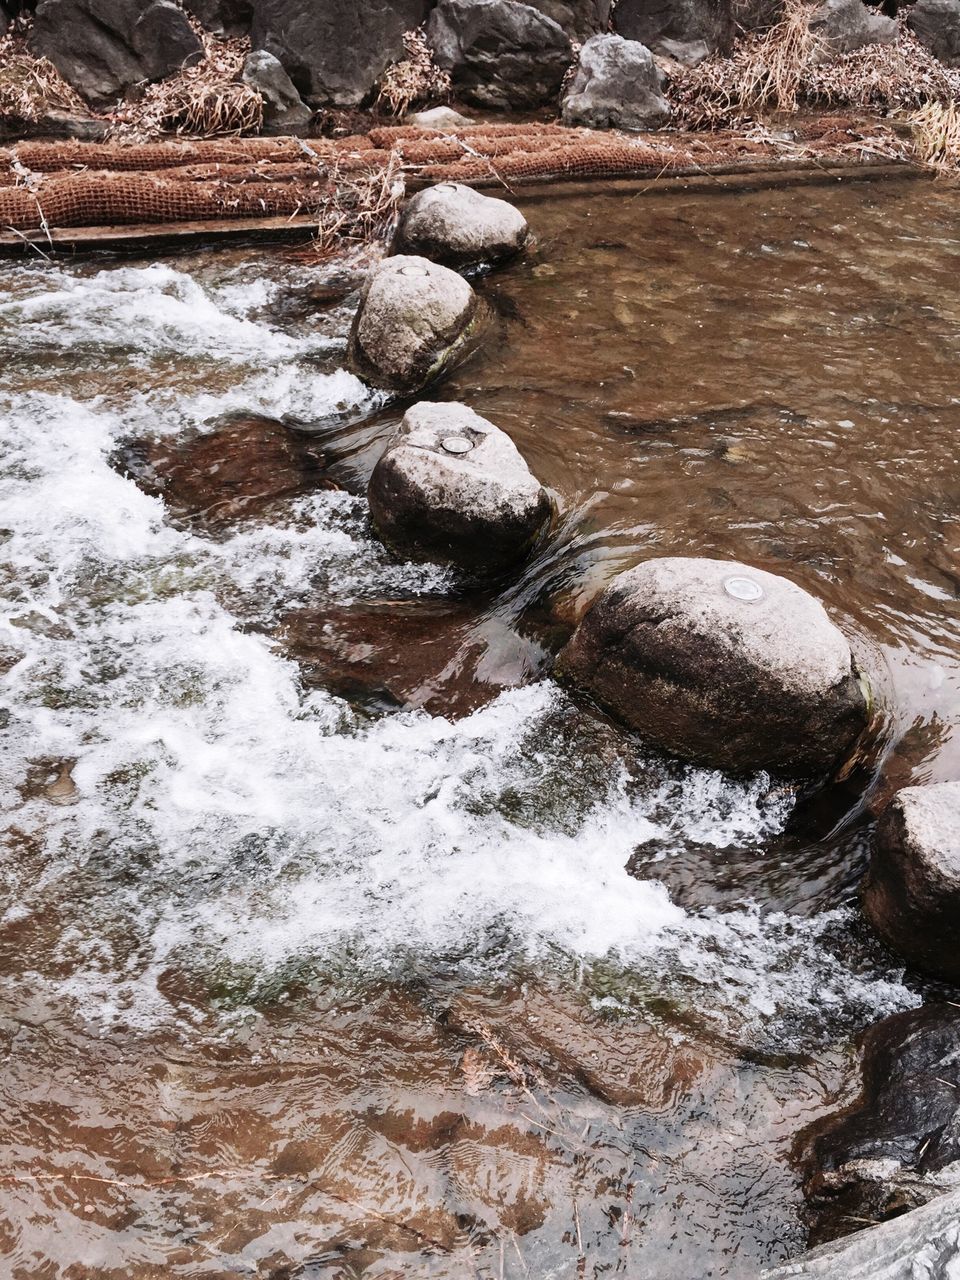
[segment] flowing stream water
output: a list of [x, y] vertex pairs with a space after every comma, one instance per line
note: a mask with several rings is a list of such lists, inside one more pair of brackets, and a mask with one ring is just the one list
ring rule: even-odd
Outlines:
[[[3, 844], [0, 913], [0, 1267], [15, 1280], [242, 1277], [743, 1277], [804, 1247], [800, 1174], [790, 1157], [798, 1131], [857, 1092], [855, 1036], [885, 1013], [920, 1002], [923, 987], [871, 938], [855, 907], [874, 814], [897, 785], [959, 776], [960, 592], [959, 195], [907, 181], [752, 193], [528, 199], [537, 244], [516, 265], [479, 283], [497, 317], [482, 351], [431, 394], [465, 401], [507, 430], [559, 504], [557, 528], [529, 565], [485, 587], [436, 566], [395, 561], [367, 525], [363, 485], [404, 407], [372, 393], [341, 367], [360, 263], [324, 263], [299, 250], [233, 250], [158, 260], [7, 261], [0, 272], [0, 495]], [[764, 776], [736, 780], [661, 758], [553, 685], [549, 663], [588, 600], [616, 572], [652, 554], [701, 554], [745, 560], [784, 574], [821, 597], [870, 670], [882, 712], [870, 755], [818, 796], [800, 794]]]

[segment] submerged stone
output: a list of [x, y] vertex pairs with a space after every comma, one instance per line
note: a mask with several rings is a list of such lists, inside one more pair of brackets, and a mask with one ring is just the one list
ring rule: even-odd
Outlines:
[[464, 405], [423, 403], [408, 409], [398, 431], [372, 473], [368, 492], [372, 520], [381, 539], [398, 554], [449, 563], [475, 570], [495, 569], [523, 558], [551, 518], [551, 501], [507, 434]]
[[527, 242], [529, 230], [526, 220], [516, 208], [504, 200], [485, 195], [463, 184], [444, 182], [415, 194], [405, 208], [396, 233], [393, 251], [400, 254], [419, 254], [436, 262], [459, 269], [496, 265], [517, 255]]
[[454, 271], [419, 256], [396, 255], [381, 262], [371, 272], [363, 288], [348, 342], [348, 364], [352, 371], [372, 385], [389, 390], [411, 392], [419, 390], [442, 373], [464, 349], [478, 311], [478, 300], [470, 284]]
[[873, 854], [863, 892], [863, 912], [882, 939], [914, 967], [957, 984], [960, 980], [960, 781], [905, 788], [898, 792], [880, 820], [874, 839]]
[[734, 772], [766, 770], [798, 776], [825, 772], [846, 754], [867, 723], [868, 709], [848, 643], [817, 600], [786, 579], [738, 562], [680, 558], [651, 559], [617, 576], [592, 605], [558, 659], [557, 675], [586, 691], [606, 710], [659, 746], [685, 759]]
[[576, 72], [562, 103], [563, 124], [594, 128], [655, 129], [666, 123], [671, 113], [670, 105], [661, 92], [662, 78], [651, 51], [641, 43], [611, 33], [593, 37], [582, 47]]

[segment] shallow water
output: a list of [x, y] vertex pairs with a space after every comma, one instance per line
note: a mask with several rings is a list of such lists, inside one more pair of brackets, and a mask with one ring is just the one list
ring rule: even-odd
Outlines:
[[[744, 1277], [803, 1246], [798, 1173], [788, 1159], [797, 1130], [855, 1089], [854, 1035], [885, 1012], [918, 1002], [921, 987], [872, 941], [853, 909], [873, 812], [899, 784], [958, 776], [957, 310], [958, 196], [950, 190], [910, 183], [717, 196], [593, 197], [527, 203], [539, 243], [518, 265], [481, 283], [498, 316], [486, 347], [434, 394], [466, 400], [509, 431], [559, 503], [556, 535], [514, 579], [482, 589], [434, 566], [398, 563], [377, 547], [366, 524], [362, 485], [399, 415], [339, 367], [352, 304], [325, 285], [346, 272], [279, 251], [198, 255], [160, 263], [3, 264], [0, 311], [5, 714], [1, 1103], [6, 1132], [0, 1248], [11, 1276], [557, 1276]], [[817, 798], [670, 763], [573, 704], [549, 681], [550, 658], [593, 593], [615, 572], [652, 553], [735, 556], [786, 574], [822, 597], [869, 668], [883, 711], [871, 758]]]

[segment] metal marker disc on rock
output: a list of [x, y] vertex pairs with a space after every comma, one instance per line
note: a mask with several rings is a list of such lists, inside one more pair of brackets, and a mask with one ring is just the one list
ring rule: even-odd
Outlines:
[[754, 580], [744, 576], [731, 576], [724, 580], [723, 586], [726, 593], [733, 598], [745, 602], [754, 602], [760, 600], [764, 595], [763, 588]]
[[441, 445], [445, 452], [457, 455], [466, 453], [472, 450], [474, 447], [473, 443], [467, 439], [462, 437], [448, 437], [442, 440]]

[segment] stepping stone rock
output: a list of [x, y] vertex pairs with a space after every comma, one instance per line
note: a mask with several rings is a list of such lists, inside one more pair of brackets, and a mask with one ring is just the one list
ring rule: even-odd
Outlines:
[[557, 675], [586, 691], [600, 706], [662, 748], [684, 758], [732, 772], [766, 770], [797, 776], [824, 773], [847, 752], [868, 721], [868, 708], [849, 645], [817, 600], [788, 580], [734, 561], [678, 558], [651, 559], [617, 576], [595, 601], [558, 657]]
[[454, 268], [465, 269], [499, 264], [518, 254], [527, 242], [529, 231], [528, 224], [522, 214], [508, 202], [482, 194], [465, 185], [451, 182], [444, 182], [415, 194], [405, 208], [394, 240], [394, 252], [402, 254], [418, 254]]
[[469, 283], [456, 273], [421, 256], [396, 255], [381, 262], [371, 272], [363, 288], [348, 342], [348, 364], [352, 371], [372, 385], [388, 390], [415, 392], [440, 375], [467, 346], [478, 312], [478, 300]]
[[863, 906], [866, 916], [880, 937], [914, 967], [954, 983], [960, 983], [960, 781], [910, 787], [900, 790], [880, 820], [875, 835], [872, 860], [864, 886]]
[[907, 25], [931, 54], [947, 67], [960, 66], [960, 0], [918, 0], [907, 11]]
[[470, 570], [496, 570], [524, 557], [551, 517], [551, 501], [507, 434], [463, 404], [422, 402], [411, 407], [373, 472], [368, 491], [372, 520], [379, 536], [393, 551], [405, 556], [451, 563]]
[[671, 113], [670, 105], [661, 92], [661, 75], [650, 50], [641, 43], [610, 34], [594, 36], [581, 48], [578, 67], [562, 104], [563, 124], [600, 129], [617, 128], [632, 130], [655, 129], [666, 123]]

